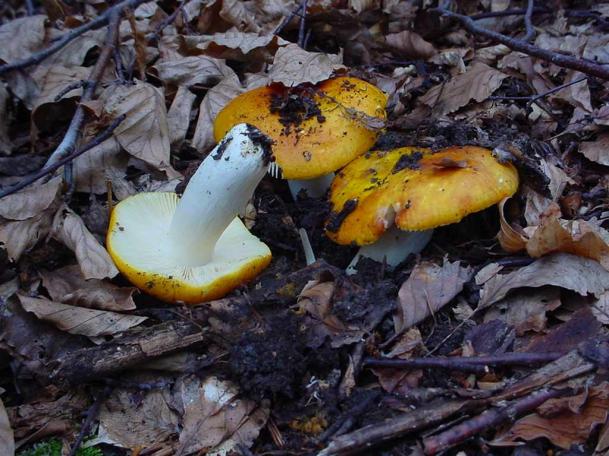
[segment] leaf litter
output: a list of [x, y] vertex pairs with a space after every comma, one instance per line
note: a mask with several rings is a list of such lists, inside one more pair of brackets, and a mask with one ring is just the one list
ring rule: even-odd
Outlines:
[[[421, 451], [416, 440], [422, 439], [424, 452], [517, 454], [555, 453], [577, 446], [583, 455], [607, 449], [607, 384], [600, 373], [609, 366], [607, 344], [609, 317], [609, 266], [608, 79], [590, 72], [590, 64], [607, 64], [607, 7], [596, 2], [559, 2], [551, 9], [541, 2], [493, 1], [456, 2], [442, 15], [431, 3], [365, 0], [342, 2], [279, 0], [258, 3], [229, 0], [170, 2], [126, 0], [134, 8], [121, 14], [115, 46], [97, 77], [98, 90], [84, 102], [85, 122], [77, 131], [75, 147], [91, 142], [112, 122], [125, 116], [110, 137], [73, 161], [74, 167], [53, 173], [0, 200], [0, 444], [10, 455], [56, 435], [64, 445], [96, 446], [106, 454], [338, 454], [381, 450], [399, 454]], [[426, 249], [394, 268], [363, 258], [354, 276], [343, 273], [356, 249], [332, 244], [322, 232], [329, 208], [324, 198], [291, 198], [284, 181], [266, 176], [248, 206], [248, 227], [273, 249], [273, 263], [264, 274], [219, 301], [191, 307], [169, 306], [135, 290], [119, 275], [103, 244], [111, 204], [139, 191], [170, 191], [190, 176], [215, 143], [212, 122], [226, 104], [245, 91], [268, 84], [308, 87], [335, 75], [357, 76], [381, 88], [388, 97], [387, 122], [343, 110], [380, 134], [376, 148], [485, 146], [518, 168], [522, 185], [511, 199], [451, 226], [438, 228]], [[16, 64], [74, 34], [64, 47], [14, 71], [0, 71], [0, 192], [39, 169], [63, 138], [95, 65], [106, 50], [107, 21], [77, 35], [80, 26], [108, 16], [109, 2], [34, 2], [32, 12], [21, 2], [11, 0], [0, 6], [0, 63]], [[534, 3], [531, 46], [559, 57], [548, 61], [513, 42], [526, 35], [526, 3]], [[297, 228], [305, 228], [318, 261], [306, 267]], [[564, 55], [587, 60], [588, 67], [560, 66]], [[501, 43], [480, 34], [481, 26], [512, 39]], [[454, 13], [474, 16], [474, 33]]]

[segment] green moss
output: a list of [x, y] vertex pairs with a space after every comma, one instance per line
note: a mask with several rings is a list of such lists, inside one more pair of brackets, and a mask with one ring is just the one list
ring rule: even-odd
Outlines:
[[[38, 443], [26, 450], [23, 450], [17, 453], [17, 456], [61, 456], [62, 444], [60, 440], [56, 439], [51, 439], [47, 441]], [[90, 447], [86, 448], [81, 448], [76, 452], [76, 456], [104, 456], [102, 451], [98, 448], [94, 447]]]

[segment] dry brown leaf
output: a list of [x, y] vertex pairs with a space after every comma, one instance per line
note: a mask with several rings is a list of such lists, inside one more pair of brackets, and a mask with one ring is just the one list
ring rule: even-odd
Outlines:
[[[67, 86], [83, 80], [87, 80], [90, 72], [89, 68], [78, 66], [65, 66], [57, 64], [58, 65], [50, 65], [38, 66], [31, 74], [39, 88], [39, 92], [33, 102], [35, 109], [41, 105], [47, 103], [56, 103], [56, 98]], [[83, 88], [76, 88], [63, 94], [60, 98], [70, 98], [80, 96]]]
[[591, 310], [593, 314], [599, 322], [605, 325], [609, 325], [609, 292], [604, 292], [591, 306]]
[[59, 329], [69, 333], [93, 337], [114, 335], [138, 325], [147, 319], [147, 317], [128, 315], [107, 311], [91, 309], [69, 305], [42, 298], [35, 298], [18, 295], [21, 304], [26, 311], [34, 313], [40, 319], [51, 323]]
[[259, 406], [253, 401], [239, 398], [238, 391], [234, 385], [228, 382], [219, 380], [215, 377], [209, 377], [203, 382], [195, 376], [182, 379], [176, 387], [177, 393], [184, 410], [183, 421], [183, 427], [179, 439], [180, 444], [177, 454], [188, 454], [205, 449], [207, 456], [228, 454], [239, 446], [250, 447], [262, 428], [266, 424], [269, 414], [268, 404]]
[[234, 98], [244, 90], [241, 85], [239, 79], [235, 73], [231, 73], [207, 92], [201, 103], [199, 110], [199, 114], [192, 142], [193, 147], [202, 152], [215, 144], [213, 132], [213, 122], [220, 110]]
[[125, 176], [127, 164], [129, 156], [122, 151], [119, 143], [113, 136], [107, 140], [96, 146], [84, 154], [78, 157], [73, 161], [76, 190], [82, 192], [88, 193], [103, 194], [107, 192], [107, 183], [112, 175], [115, 179], [121, 179]]
[[555, 287], [542, 287], [542, 288], [530, 290], [519, 290], [511, 294], [498, 302], [485, 313], [484, 320], [486, 322], [494, 320], [499, 320], [504, 322], [508, 325], [514, 327], [518, 336], [522, 335], [529, 331], [539, 332], [545, 329], [547, 321], [546, 312], [554, 310], [561, 305], [560, 294], [560, 289]]
[[9, 455], [13, 455], [15, 451], [15, 446], [14, 435], [5, 407], [0, 399], [0, 449], [2, 449], [3, 454]]
[[[520, 439], [528, 441], [542, 437], [549, 439], [552, 443], [562, 448], [568, 449], [573, 445], [584, 443], [596, 426], [606, 421], [609, 410], [609, 389], [607, 383], [591, 387], [586, 401], [579, 413], [575, 413], [571, 410], [564, 410], [555, 416], [549, 417], [543, 417], [536, 413], [528, 415], [518, 420], [509, 430], [490, 443], [494, 445], [518, 445]], [[561, 401], [568, 401], [572, 398], [565, 398]]]
[[609, 167], [609, 133], [599, 133], [595, 141], [586, 141], [580, 143], [579, 151], [587, 158], [592, 161]]
[[507, 75], [480, 62], [475, 61], [467, 69], [465, 73], [455, 76], [446, 83], [435, 86], [418, 99], [424, 104], [431, 107], [436, 115], [444, 115], [452, 112], [468, 104], [472, 99], [478, 102], [486, 100], [501, 84], [503, 80]]
[[298, 85], [302, 83], [310, 83], [314, 84], [327, 79], [337, 70], [346, 68], [342, 64], [342, 55], [310, 52], [304, 50], [294, 43], [278, 49], [272, 65], [269, 70], [269, 79], [274, 82], [279, 82], [286, 86], [290, 87]]
[[8, 124], [9, 118], [7, 110], [8, 106], [9, 99], [9, 95], [7, 90], [4, 84], [0, 82], [0, 154], [8, 155], [12, 152], [13, 146], [12, 142], [9, 138], [8, 133]]
[[134, 404], [132, 392], [126, 390], [116, 389], [102, 405], [99, 416], [99, 428], [98, 437], [91, 443], [107, 443], [121, 447], [135, 450], [143, 447], [149, 447], [157, 443], [162, 443], [177, 431], [178, 425], [178, 416], [168, 405], [163, 391], [155, 389], [146, 393]]
[[358, 14], [364, 11], [380, 8], [384, 2], [377, 0], [348, 0], [348, 7], [354, 10]]
[[[95, 47], [101, 48], [104, 43], [106, 31], [102, 27], [101, 29], [88, 31], [68, 43], [62, 49], [45, 59], [44, 65], [60, 65], [69, 67], [74, 66], [82, 66], [85, 61], [87, 54]], [[51, 40], [67, 32], [50, 29], [49, 34]]]
[[170, 144], [175, 147], [179, 147], [184, 140], [186, 136], [190, 122], [192, 108], [197, 96], [184, 86], [180, 86], [177, 91], [167, 115], [167, 120], [170, 140]]
[[12, 221], [0, 225], [0, 242], [7, 251], [8, 256], [12, 260], [17, 262], [23, 253], [34, 247], [39, 240], [47, 236], [51, 229], [54, 216], [57, 208], [53, 205], [52, 207], [33, 217], [20, 221]]
[[505, 216], [505, 205], [509, 198], [504, 198], [499, 204], [500, 230], [497, 236], [497, 238], [503, 250], [510, 253], [518, 252], [524, 250], [526, 247], [527, 238], [521, 227], [511, 225], [507, 220]]
[[473, 271], [470, 267], [462, 267], [458, 261], [451, 263], [445, 258], [442, 266], [428, 262], [422, 262], [417, 264], [406, 281], [401, 286], [398, 295], [398, 308], [394, 318], [395, 331], [400, 332], [417, 324], [438, 311], [462, 291], [464, 283], [472, 277]]
[[547, 285], [552, 285], [571, 290], [583, 295], [592, 294], [598, 297], [609, 288], [609, 271], [605, 270], [597, 261], [565, 253], [556, 253], [542, 258], [529, 265], [504, 275], [496, 275], [487, 281], [480, 293], [480, 300], [477, 307], [482, 309], [504, 298], [512, 290], [524, 287], [539, 287]]
[[176, 171], [170, 166], [170, 148], [165, 101], [160, 90], [148, 83], [138, 81], [132, 85], [123, 85], [109, 89], [106, 101], [106, 109], [114, 118], [126, 113], [126, 118], [114, 131], [114, 136], [125, 150], [131, 154], [156, 168], [166, 172], [169, 178], [178, 177]]
[[40, 271], [43, 285], [50, 295], [52, 300], [76, 306], [114, 311], [123, 311], [132, 310], [136, 308], [132, 295], [137, 289], [133, 287], [119, 287], [108, 282], [94, 279], [85, 280], [77, 264], [50, 271]]
[[6, 219], [22, 221], [40, 214], [51, 206], [56, 199], [62, 184], [62, 179], [59, 177], [55, 177], [48, 182], [41, 185], [33, 185], [11, 195], [5, 197], [0, 200], [0, 216]]
[[179, 86], [185, 86], [189, 87], [195, 84], [209, 84], [215, 80], [221, 79], [231, 71], [227, 66], [223, 60], [218, 59], [206, 56], [189, 56], [176, 59], [162, 59], [153, 66], [157, 69], [160, 79], [167, 83]]
[[18, 18], [8, 21], [0, 26], [0, 43], [3, 43], [0, 47], [0, 59], [7, 63], [26, 58], [38, 50], [43, 46], [45, 35], [45, 23], [48, 17], [44, 15], [35, 15]]
[[433, 56], [437, 52], [432, 44], [424, 40], [421, 36], [414, 32], [406, 30], [398, 33], [389, 34], [385, 36], [386, 43], [392, 48], [402, 55], [408, 58], [419, 59], [427, 59]]
[[89, 231], [80, 217], [65, 205], [58, 210], [53, 221], [52, 233], [53, 237], [62, 242], [71, 250], [75, 253], [78, 262], [83, 275], [87, 279], [101, 279], [109, 277], [113, 277], [119, 273], [106, 250]]
[[201, 50], [207, 55], [217, 58], [251, 62], [255, 61], [259, 63], [271, 63], [274, 55], [279, 47], [289, 44], [289, 42], [274, 34], [266, 35], [260, 35], [256, 33], [241, 32], [236, 30], [228, 30], [228, 31], [207, 36], [201, 36], [185, 37], [186, 46], [193, 46], [197, 49]]

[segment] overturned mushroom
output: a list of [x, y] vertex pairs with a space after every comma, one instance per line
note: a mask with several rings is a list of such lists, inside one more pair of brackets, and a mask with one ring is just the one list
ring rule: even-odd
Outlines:
[[364, 246], [350, 266], [351, 273], [360, 255], [382, 261], [385, 257], [389, 265], [395, 266], [405, 259], [408, 255], [422, 250], [430, 239], [433, 228], [457, 222], [469, 214], [480, 211], [515, 193], [518, 186], [518, 174], [512, 163], [499, 163], [490, 150], [479, 147], [468, 146], [447, 148], [436, 152], [426, 149], [407, 147], [386, 151], [372, 151], [355, 160], [338, 173], [331, 186], [330, 195], [332, 214], [326, 225], [326, 232], [329, 238], [340, 244], [353, 244]]
[[273, 152], [283, 177], [287, 179], [294, 196], [303, 188], [311, 197], [323, 196], [333, 177], [332, 173], [371, 148], [385, 117], [386, 96], [374, 86], [364, 81], [350, 77], [338, 77], [321, 82], [317, 85], [304, 85], [288, 88], [280, 84], [274, 84], [249, 91], [237, 97], [221, 110], [214, 122], [214, 134], [217, 141], [234, 125], [241, 122], [247, 122], [257, 127], [273, 140]]
[[137, 194], [122, 201], [113, 209], [107, 236], [107, 248], [117, 267], [132, 283], [145, 292], [165, 301], [195, 303], [216, 299], [259, 274], [271, 261], [271, 253], [268, 247], [248, 231], [236, 214], [244, 207], [267, 170], [271, 156], [268, 139], [251, 125], [239, 124], [230, 130], [214, 150], [207, 156], [189, 182], [181, 199], [175, 193], [163, 192]]

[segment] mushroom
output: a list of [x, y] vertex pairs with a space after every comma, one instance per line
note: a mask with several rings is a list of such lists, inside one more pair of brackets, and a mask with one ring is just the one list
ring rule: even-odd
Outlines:
[[107, 248], [117, 267], [128, 280], [145, 292], [167, 302], [197, 303], [222, 297], [236, 287], [258, 275], [271, 262], [271, 253], [268, 247], [248, 231], [237, 215], [245, 206], [268, 168], [271, 157], [268, 139], [251, 125], [239, 124], [230, 130], [227, 134], [205, 159], [190, 180], [181, 198], [176, 193], [164, 192], [141, 193], [122, 200], [112, 211], [107, 238]]
[[214, 123], [214, 134], [217, 141], [236, 123], [245, 122], [254, 125], [273, 140], [273, 152], [283, 177], [287, 179], [294, 198], [302, 188], [312, 197], [324, 196], [333, 177], [332, 172], [342, 167], [371, 148], [375, 142], [381, 125], [386, 116], [385, 107], [387, 99], [383, 92], [367, 82], [351, 77], [336, 77], [315, 85], [305, 84], [289, 88], [277, 83], [245, 92], [234, 99], [219, 112]]
[[467, 215], [480, 211], [497, 203], [502, 199], [515, 193], [518, 186], [518, 173], [510, 162], [499, 162], [490, 150], [479, 147], [466, 146], [462, 147], [451, 147], [434, 152], [428, 149], [406, 147], [385, 151], [372, 151], [353, 161], [338, 173], [330, 188], [331, 215], [326, 225], [326, 235], [338, 244], [363, 246], [347, 270], [352, 273], [360, 256], [366, 256], [382, 262], [384, 257], [389, 265], [396, 266], [411, 253], [417, 253], [424, 248], [431, 237], [433, 228], [458, 222]]

